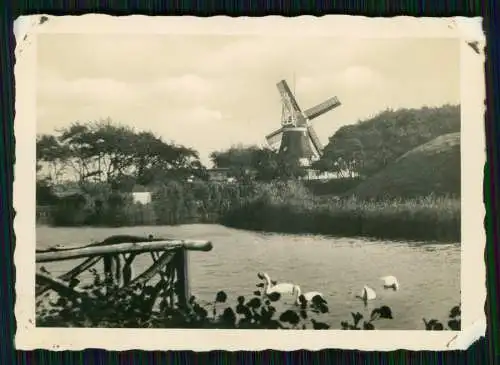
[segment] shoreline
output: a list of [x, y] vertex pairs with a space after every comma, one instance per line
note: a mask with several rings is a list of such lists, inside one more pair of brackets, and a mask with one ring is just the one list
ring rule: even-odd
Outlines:
[[[227, 227], [259, 232], [325, 235], [335, 237], [367, 237], [377, 239], [417, 241], [461, 242], [461, 201], [459, 197], [450, 197], [430, 195], [411, 199], [394, 199], [364, 200], [354, 196], [314, 195], [299, 182], [276, 182], [268, 184], [256, 184], [252, 186], [219, 185], [178, 186], [179, 194], [166, 188], [157, 193], [153, 193], [152, 201], [146, 204], [134, 203], [129, 196], [123, 195], [119, 205], [107, 205], [105, 209], [97, 210], [92, 204], [92, 197], [86, 198], [87, 203], [79, 210], [70, 204], [62, 204], [54, 209], [52, 215], [43, 222], [37, 219], [37, 223], [45, 223], [53, 227], [130, 227], [147, 225], [154, 226], [176, 226], [184, 224], [220, 224]], [[205, 188], [205, 194], [195, 198], [192, 193]], [[41, 205], [36, 211], [45, 209]]]
[[417, 241], [461, 242], [461, 225], [460, 200], [455, 198], [429, 198], [418, 201], [409, 201], [397, 203], [388, 201], [382, 202], [374, 202], [358, 201], [354, 199], [335, 202], [302, 201], [287, 197], [275, 200], [263, 197], [231, 210], [223, 216], [220, 222], [224, 226], [255, 231], [300, 234], [317, 234], [338, 237], [368, 237], [378, 239]]
[[218, 221], [211, 222], [203, 221], [197, 221], [195, 222], [189, 222], [174, 224], [141, 224], [114, 226], [112, 225], [54, 225], [42, 223], [37, 223], [35, 228], [44, 227], [59, 229], [77, 229], [81, 228], [100, 229], [127, 229], [137, 227], [145, 227], [153, 229], [156, 227], [175, 227], [191, 225], [219, 225], [227, 228], [245, 231], [268, 234], [297, 235], [303, 235], [320, 236], [334, 238], [340, 238], [345, 237], [359, 239], [364, 239], [370, 241], [386, 240], [389, 241], [415, 243], [452, 244], [461, 245], [460, 233], [452, 232], [446, 236], [447, 239], [420, 238], [411, 236], [395, 235], [389, 235], [352, 234], [348, 235], [339, 233], [335, 233], [327, 230], [308, 231], [295, 227], [288, 229], [283, 229], [279, 230], [266, 227], [250, 227], [242, 225], [225, 223]]

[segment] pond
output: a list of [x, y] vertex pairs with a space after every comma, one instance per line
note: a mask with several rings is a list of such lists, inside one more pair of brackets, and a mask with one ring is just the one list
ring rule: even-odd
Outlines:
[[[263, 233], [232, 229], [217, 225], [194, 224], [194, 225], [110, 228], [55, 228], [43, 226], [37, 227], [37, 249], [59, 244], [85, 244], [118, 234], [149, 235], [187, 239], [203, 239], [212, 241], [214, 246], [211, 252], [190, 252], [190, 277], [192, 294], [204, 301], [211, 301], [218, 290], [226, 290], [230, 300], [235, 302], [237, 295], [250, 296], [256, 288], [257, 272], [264, 271], [274, 280], [299, 284], [303, 292], [318, 291], [323, 292], [331, 310], [322, 319], [334, 328], [340, 328], [340, 322], [351, 318], [350, 312], [368, 313], [377, 306], [386, 305], [392, 308], [394, 319], [377, 323], [377, 329], [389, 329], [408, 330], [424, 329], [422, 317], [445, 320], [449, 310], [460, 302], [460, 244], [425, 242], [401, 242], [374, 240], [358, 238], [338, 238], [313, 235], [292, 235]], [[360, 293], [364, 285], [374, 288], [378, 297], [365, 308], [356, 295]], [[384, 290], [380, 276], [393, 275], [399, 279], [400, 291]], [[45, 266], [54, 273], [67, 271], [74, 265], [74, 261], [53, 263]]]

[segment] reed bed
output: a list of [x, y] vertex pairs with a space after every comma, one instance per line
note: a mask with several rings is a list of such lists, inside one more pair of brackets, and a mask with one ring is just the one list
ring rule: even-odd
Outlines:
[[198, 223], [219, 223], [233, 228], [286, 233], [308, 233], [341, 236], [366, 236], [384, 239], [422, 240], [429, 241], [459, 242], [461, 226], [460, 213], [460, 200], [456, 198], [430, 195], [422, 198], [406, 199], [397, 199], [361, 200], [355, 196], [343, 197], [328, 195], [313, 195], [301, 181], [280, 181], [269, 183], [235, 184], [188, 184], [168, 183], [154, 190], [152, 203], [145, 205], [133, 204], [130, 196], [107, 193], [100, 199], [105, 203], [98, 209], [96, 203], [88, 204], [94, 197], [86, 199], [87, 203], [81, 207], [72, 202], [56, 207], [53, 224], [57, 226], [103, 225], [107, 226], [164, 225]]
[[229, 211], [222, 217], [221, 222], [228, 226], [245, 229], [289, 233], [311, 233], [338, 236], [367, 236], [381, 239], [456, 242], [460, 242], [461, 220], [460, 199], [446, 197], [428, 196], [416, 199], [398, 199], [371, 201], [358, 199], [354, 196], [344, 198], [332, 197], [313, 197], [300, 183], [282, 183], [263, 186], [259, 196]]

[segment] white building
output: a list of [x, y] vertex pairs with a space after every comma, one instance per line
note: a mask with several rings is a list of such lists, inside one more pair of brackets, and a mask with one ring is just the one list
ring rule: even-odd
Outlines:
[[152, 199], [152, 197], [151, 192], [147, 191], [148, 190], [144, 187], [140, 185], [135, 185], [132, 191], [132, 196], [134, 204], [137, 203], [145, 205], [151, 203]]

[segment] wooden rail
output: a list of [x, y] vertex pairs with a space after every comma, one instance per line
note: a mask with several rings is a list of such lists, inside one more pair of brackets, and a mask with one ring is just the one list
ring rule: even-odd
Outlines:
[[[189, 285], [188, 251], [211, 251], [212, 243], [208, 241], [166, 239], [123, 235], [125, 236], [112, 236], [100, 242], [82, 246], [58, 246], [36, 251], [36, 263], [46, 263], [85, 258], [87, 259], [69, 271], [56, 278], [39, 271], [36, 275], [36, 297], [40, 296], [50, 290], [54, 290], [60, 295], [72, 300], [91, 300], [93, 296], [82, 289], [71, 285], [71, 281], [84, 272], [90, 269], [102, 260], [104, 264], [104, 277], [111, 280], [113, 284], [117, 285], [121, 288], [132, 287], [137, 284], [145, 284], [156, 276], [160, 277], [159, 285], [169, 285], [172, 293], [176, 290], [177, 303], [182, 306], [188, 306], [191, 295]], [[153, 263], [141, 273], [135, 277], [132, 273], [132, 264], [136, 257], [145, 254], [151, 255]], [[170, 307], [175, 304], [175, 296], [171, 293], [169, 303]]]
[[36, 262], [38, 263], [58, 261], [88, 257], [114, 254], [135, 253], [174, 250], [183, 249], [197, 251], [210, 251], [213, 245], [208, 241], [165, 240], [164, 241], [148, 242], [130, 242], [101, 246], [67, 247], [55, 247], [44, 250], [36, 250]]

